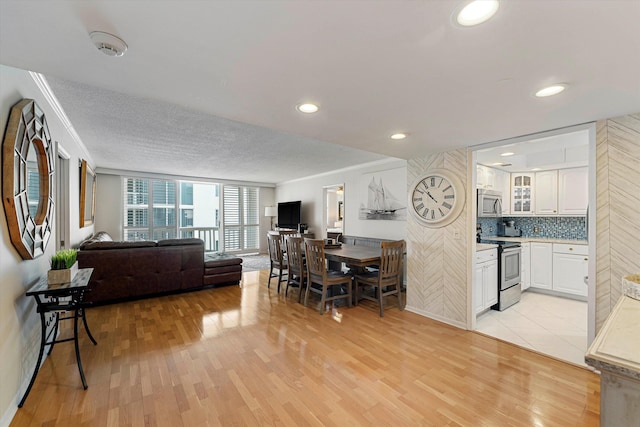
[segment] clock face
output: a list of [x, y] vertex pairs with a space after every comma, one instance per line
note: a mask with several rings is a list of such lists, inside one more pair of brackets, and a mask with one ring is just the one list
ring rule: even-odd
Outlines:
[[428, 226], [437, 227], [443, 226], [453, 221], [460, 213], [463, 202], [464, 195], [458, 181], [452, 176], [443, 172], [431, 172], [420, 178], [413, 184], [410, 202], [414, 216], [423, 223]]

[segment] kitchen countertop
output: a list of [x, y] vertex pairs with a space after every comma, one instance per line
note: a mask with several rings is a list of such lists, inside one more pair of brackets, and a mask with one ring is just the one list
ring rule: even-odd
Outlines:
[[504, 237], [492, 236], [490, 237], [482, 237], [482, 239], [491, 240], [499, 240], [524, 243], [533, 242], [552, 243], [565, 244], [584, 245], [588, 245], [588, 240], [555, 239], [557, 238], [528, 237]]
[[496, 244], [477, 243], [476, 246], [476, 251], [480, 251], [493, 249], [497, 249], [498, 245]]
[[640, 301], [622, 295], [587, 352], [585, 358], [586, 362], [597, 369], [601, 370], [605, 369], [633, 379], [640, 380]]

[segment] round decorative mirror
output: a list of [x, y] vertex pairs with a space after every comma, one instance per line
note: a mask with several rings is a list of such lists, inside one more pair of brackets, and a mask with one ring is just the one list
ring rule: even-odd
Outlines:
[[43, 254], [51, 237], [54, 211], [53, 195], [54, 151], [45, 116], [34, 100], [24, 99], [12, 107], [5, 134], [2, 152], [3, 184], [2, 190], [4, 207], [12, 243], [23, 259], [33, 259]]
[[36, 218], [39, 209], [40, 201], [40, 179], [38, 165], [38, 161], [39, 155], [37, 146], [33, 141], [28, 144], [27, 150], [26, 167], [26, 185], [28, 209], [29, 213], [32, 218]]

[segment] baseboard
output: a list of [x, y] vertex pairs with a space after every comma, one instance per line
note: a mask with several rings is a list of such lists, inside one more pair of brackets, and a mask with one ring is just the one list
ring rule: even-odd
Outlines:
[[[17, 404], [13, 404], [15, 405], [10, 405], [0, 419], [0, 427], [9, 427], [9, 426], [15, 415], [18, 409]], [[20, 397], [17, 393], [12, 400], [13, 402], [17, 402]]]
[[466, 324], [459, 322], [433, 314], [417, 308], [406, 305], [405, 310], [406, 310], [417, 314], [449, 325], [461, 329], [467, 330]]

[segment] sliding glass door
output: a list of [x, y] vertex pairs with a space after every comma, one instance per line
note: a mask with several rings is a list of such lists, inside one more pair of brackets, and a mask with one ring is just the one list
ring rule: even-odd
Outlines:
[[[123, 220], [124, 240], [158, 240], [174, 238], [199, 238], [205, 242], [205, 251], [253, 252], [259, 250], [259, 211], [258, 188], [218, 184], [214, 183], [137, 178], [124, 178], [123, 183], [124, 215]], [[221, 211], [223, 223], [221, 228]]]

